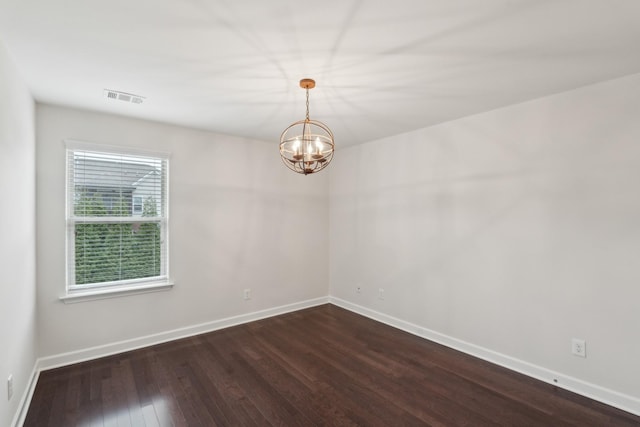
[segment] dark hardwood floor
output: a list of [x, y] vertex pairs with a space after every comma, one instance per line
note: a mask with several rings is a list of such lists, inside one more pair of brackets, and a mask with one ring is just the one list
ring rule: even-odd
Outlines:
[[316, 425], [407, 426], [429, 425], [438, 426], [640, 426], [640, 418], [605, 405], [411, 335], [332, 305], [325, 305], [198, 336], [43, 372], [40, 376], [24, 426], [312, 426]]

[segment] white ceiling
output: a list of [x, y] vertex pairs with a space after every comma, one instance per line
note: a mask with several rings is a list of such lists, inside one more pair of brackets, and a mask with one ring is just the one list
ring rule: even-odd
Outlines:
[[[304, 92], [297, 84], [302, 77], [315, 78], [318, 86], [311, 91], [311, 118], [327, 123], [335, 133], [337, 147], [360, 143], [598, 82], [640, 72], [640, 0], [325, 0], [321, 1], [263, 0], [0, 0], [0, 35], [37, 101], [155, 120], [275, 142], [288, 124], [304, 117]], [[147, 96], [142, 106], [104, 99], [104, 88]]]

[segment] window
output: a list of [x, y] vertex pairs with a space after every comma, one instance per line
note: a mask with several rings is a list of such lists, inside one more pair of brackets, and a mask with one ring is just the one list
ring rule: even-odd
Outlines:
[[134, 196], [133, 199], [133, 212], [132, 212], [134, 216], [141, 216], [143, 211], [143, 204], [142, 197], [140, 196]]
[[69, 144], [67, 148], [67, 295], [136, 290], [168, 284], [168, 242], [167, 229], [168, 210], [167, 195], [168, 159], [166, 155], [131, 154], [103, 149], [94, 146], [78, 148]]

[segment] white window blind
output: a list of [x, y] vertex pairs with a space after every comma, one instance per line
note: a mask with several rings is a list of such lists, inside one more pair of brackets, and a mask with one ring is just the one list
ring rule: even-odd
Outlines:
[[168, 160], [166, 156], [128, 154], [99, 149], [94, 150], [67, 148], [67, 291], [72, 292], [97, 288], [130, 287], [168, 280], [168, 240], [167, 236], [168, 202], [167, 188]]

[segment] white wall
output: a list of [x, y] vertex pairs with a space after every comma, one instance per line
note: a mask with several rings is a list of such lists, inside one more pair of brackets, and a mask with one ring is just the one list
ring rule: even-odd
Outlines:
[[[0, 287], [0, 402], [0, 425], [10, 426], [28, 385], [36, 358], [35, 263], [35, 116], [34, 102], [20, 77], [8, 52], [0, 40], [0, 121], [0, 193], [2, 200], [0, 211], [0, 269], [2, 276]], [[7, 377], [13, 374], [14, 394], [11, 400], [7, 399]]]
[[[635, 75], [338, 151], [332, 164], [330, 190], [330, 295], [378, 314], [389, 316], [516, 359], [591, 384], [628, 395], [626, 400], [640, 414], [640, 243], [640, 75]], [[587, 341], [587, 359], [572, 356], [569, 344], [573, 336]], [[384, 288], [384, 299], [378, 299], [378, 288]]]
[[[135, 338], [320, 297], [327, 297], [328, 270], [328, 175], [305, 177], [291, 173], [281, 162], [276, 145], [156, 123], [46, 105], [37, 105], [37, 143], [38, 311], [40, 316], [41, 356], [45, 357]], [[67, 138], [106, 144], [170, 152], [170, 275], [177, 285], [169, 291], [64, 305], [58, 298], [65, 290], [65, 147], [62, 141]], [[252, 300], [243, 301], [243, 288], [251, 288]]]
[[[640, 264], [637, 260], [640, 238], [640, 143], [640, 74], [338, 151], [328, 173], [302, 178], [281, 165], [275, 145], [178, 127], [45, 105], [37, 107], [37, 282], [41, 356], [50, 356], [325, 296], [329, 282], [331, 296], [566, 376], [640, 399], [639, 340]], [[177, 286], [171, 291], [66, 305], [57, 298], [64, 292], [64, 138], [171, 152], [171, 274]], [[27, 334], [6, 329], [9, 342], [22, 342], [24, 335], [31, 339], [23, 348], [33, 351], [29, 286], [22, 307], [14, 303], [9, 313], [24, 315]], [[569, 354], [570, 337], [586, 338], [588, 355], [585, 360]], [[19, 151], [18, 160], [28, 158], [28, 148], [2, 134], [2, 144]], [[30, 186], [28, 167], [13, 161], [3, 172], [21, 170], [23, 190]], [[0, 117], [11, 119], [17, 108], [2, 105]], [[23, 282], [29, 283], [29, 268], [15, 268]], [[253, 300], [242, 301], [243, 288], [252, 288]], [[377, 299], [378, 288], [385, 288], [384, 299]], [[33, 363], [32, 353], [22, 367]]]

